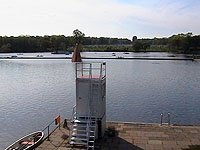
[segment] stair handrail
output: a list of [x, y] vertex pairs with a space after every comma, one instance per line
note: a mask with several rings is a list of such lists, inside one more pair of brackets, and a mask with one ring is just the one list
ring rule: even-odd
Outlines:
[[69, 137], [71, 143], [72, 133], [73, 128], [72, 125], [73, 127], [72, 123], [77, 117], [76, 109], [76, 105], [74, 105], [72, 111], [71, 119], [70, 123], [71, 121], [69, 128]]
[[89, 149], [89, 145], [90, 131], [91, 129], [90, 128], [92, 120], [91, 117], [91, 109], [90, 111], [91, 107], [90, 108], [91, 104], [90, 104], [92, 100], [92, 79], [91, 81], [92, 77], [92, 64], [90, 64], [89, 75], [90, 81], [90, 85], [88, 86], [90, 86], [89, 90], [90, 88], [89, 94], [88, 109], [88, 113], [87, 117], [88, 115], [87, 122], [86, 132], [87, 136], [87, 149]]
[[74, 105], [73, 108], [72, 112], [71, 121], [72, 121], [76, 118], [77, 118], [76, 114], [77, 116], [76, 109], [76, 105]]
[[[93, 148], [92, 149], [94, 150], [95, 140], [96, 136], [96, 132], [97, 118], [97, 114], [96, 116], [97, 112], [98, 111], [94, 110], [94, 119], [95, 123], [93, 136], [94, 136]], [[89, 138], [91, 133], [90, 131]], [[91, 122], [91, 124], [92, 124], [92, 123]]]

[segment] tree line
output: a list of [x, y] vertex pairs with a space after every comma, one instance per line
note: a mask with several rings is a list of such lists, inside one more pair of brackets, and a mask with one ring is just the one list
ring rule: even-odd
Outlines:
[[74, 48], [75, 43], [80, 42], [84, 45], [84, 51], [122, 51], [143, 52], [153, 51], [160, 52], [166, 52], [185, 53], [200, 54], [200, 35], [194, 35], [191, 33], [173, 35], [173, 36], [166, 38], [161, 38], [143, 39], [139, 39], [135, 36], [133, 36], [132, 41], [128, 39], [124, 38], [120, 38], [98, 37], [100, 38], [94, 37], [85, 37], [84, 33], [78, 30], [74, 30], [73, 36], [56, 35], [48, 36], [16, 36], [18, 37], [10, 36], [11, 37], [4, 36], [0, 36], [0, 52], [14, 52], [18, 53], [25, 52], [41, 52], [64, 51], [73, 51], [73, 46]]
[[200, 52], [200, 35], [193, 35], [192, 33], [188, 33], [184, 34], [182, 33], [180, 34], [174, 35], [170, 37], [166, 38], [162, 38], [144, 39], [139, 39], [135, 41], [133, 41], [133, 49], [136, 51], [164, 51], [180, 53], [186, 53], [199, 54]]
[[[66, 36], [62, 35], [42, 36], [26, 36], [22, 35], [24, 36], [16, 36], [18, 37], [10, 36], [11, 37], [4, 36], [0, 36], [0, 52], [42, 52], [61, 51], [72, 50], [72, 47], [75, 45], [76, 41], [76, 37], [74, 36]], [[99, 37], [101, 38], [93, 37], [83, 37], [82, 42], [83, 45], [123, 45], [132, 44], [132, 41], [128, 39], [118, 38], [113, 38]]]

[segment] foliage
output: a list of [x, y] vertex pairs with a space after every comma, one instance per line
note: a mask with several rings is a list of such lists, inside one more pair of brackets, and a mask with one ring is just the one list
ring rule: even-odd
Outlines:
[[76, 43], [78, 43], [78, 44], [82, 42], [82, 40], [85, 35], [84, 33], [83, 33], [77, 29], [73, 31], [73, 35], [75, 39]]
[[84, 46], [83, 51], [94, 52], [125, 52], [132, 51], [134, 50], [130, 47], [132, 46], [117, 45], [97, 45], [93, 46]]
[[3, 36], [5, 37], [0, 36], [0, 52], [15, 52], [19, 53], [24, 52], [41, 52], [60, 51], [64, 51], [69, 50], [73, 51], [73, 48], [72, 48], [75, 44], [75, 40], [76, 36], [80, 38], [79, 35], [81, 36], [83, 45], [93, 45], [91, 46], [100, 45], [109, 45], [107, 46], [118, 45], [131, 44], [131, 41], [127, 39], [110, 38], [102, 37], [99, 38], [95, 37], [84, 37], [82, 33], [76, 32], [77, 35], [73, 36], [56, 35], [48, 36], [24, 36], [22, 35], [17, 37], [9, 36], [11, 37]]
[[180, 51], [183, 53], [195, 53], [199, 52], [200, 48], [200, 36], [193, 36], [192, 33], [188, 33], [186, 34], [182, 34], [174, 35], [169, 38], [169, 46], [171, 50], [175, 50]]
[[133, 36], [132, 39], [133, 44], [137, 39], [137, 36]]
[[133, 43], [133, 49], [136, 51], [166, 51], [182, 53], [189, 53], [196, 54], [200, 53], [200, 35], [193, 36], [193, 34], [191, 33], [187, 33], [185, 34], [181, 33], [181, 34], [170, 36], [172, 37], [166, 38], [162, 38], [144, 39], [139, 39], [134, 42]]
[[77, 42], [81, 42], [84, 46], [84, 51], [100, 51], [111, 52], [115, 51], [124, 52], [128, 51], [139, 52], [147, 52], [151, 51], [164, 52], [187, 53], [196, 54], [200, 54], [200, 35], [194, 35], [190, 33], [174, 35], [168, 38], [162, 38], [142, 39], [138, 39], [134, 35], [132, 41], [128, 39], [103, 37], [98, 38], [96, 37], [85, 37], [85, 34], [77, 29], [73, 31], [73, 36], [56, 35], [48, 36], [49, 35], [43, 36], [34, 36], [22, 35], [17, 37], [9, 36], [11, 37], [4, 36], [0, 36], [0, 52], [18, 52], [16, 53], [25, 52], [41, 52], [60, 51], [64, 51], [68, 50], [72, 51], [76, 41]]
[[150, 43], [144, 41], [138, 40], [134, 42], [133, 45], [133, 49], [137, 52], [141, 50], [146, 51], [146, 49], [150, 47]]

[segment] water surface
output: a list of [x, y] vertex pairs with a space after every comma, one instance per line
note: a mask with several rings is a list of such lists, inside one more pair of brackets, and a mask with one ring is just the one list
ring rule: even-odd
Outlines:
[[[200, 99], [199, 95], [200, 91], [200, 62], [184, 61], [158, 61], [136, 60], [105, 60], [107, 64], [107, 120], [112, 121], [128, 121], [152, 123], [159, 123], [161, 112], [166, 116], [169, 111], [171, 114], [171, 122], [175, 124], [191, 124], [200, 125]], [[75, 103], [75, 81], [74, 64], [69, 60], [19, 60], [0, 60], [0, 149], [4, 148], [19, 138], [35, 130], [41, 130], [59, 114], [63, 118], [70, 118], [72, 107]], [[85, 53], [84, 55], [110, 55], [113, 53], [89, 54]], [[150, 54], [156, 56], [168, 57], [169, 54]]]

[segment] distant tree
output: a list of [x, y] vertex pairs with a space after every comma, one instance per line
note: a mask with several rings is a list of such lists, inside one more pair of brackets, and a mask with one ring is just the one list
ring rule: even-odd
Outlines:
[[141, 40], [136, 40], [138, 41], [134, 42], [133, 47], [134, 50], [136, 51], [145, 50], [150, 47], [150, 44]]
[[9, 43], [4, 45], [3, 44], [0, 48], [1, 53], [2, 52], [6, 52], [10, 51], [11, 44]]
[[61, 42], [59, 48], [63, 51], [67, 50], [66, 49], [66, 44], [63, 42]]
[[80, 31], [77, 29], [73, 31], [73, 35], [75, 39], [76, 43], [80, 44], [82, 42], [83, 38], [85, 35], [85, 34]]
[[137, 36], [133, 36], [132, 40], [133, 44], [137, 39]]
[[109, 39], [104, 37], [100, 37], [99, 40], [99, 44], [102, 45], [108, 45], [109, 43]]
[[176, 35], [171, 36], [169, 39], [169, 45], [172, 50], [175, 49], [173, 50], [178, 50], [184, 53], [188, 53], [190, 50], [191, 45], [192, 41], [192, 33], [188, 32], [190, 33], [183, 34], [183, 33]]
[[49, 48], [51, 44], [49, 40], [50, 39], [40, 38], [40, 41], [39, 39], [40, 46], [39, 46], [42, 51], [48, 51], [48, 47]]

